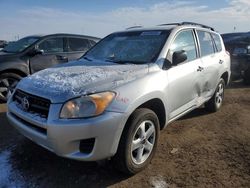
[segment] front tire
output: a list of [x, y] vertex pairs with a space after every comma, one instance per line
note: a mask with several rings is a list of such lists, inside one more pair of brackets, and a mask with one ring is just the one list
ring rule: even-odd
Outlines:
[[209, 111], [211, 112], [215, 112], [219, 110], [221, 108], [224, 98], [225, 83], [224, 79], [221, 78], [218, 84], [214, 94], [212, 98], [205, 104], [205, 108]]
[[20, 75], [13, 73], [4, 73], [0, 75], [0, 102], [7, 102], [8, 99], [13, 92], [17, 84], [22, 78]]
[[160, 127], [159, 129], [159, 121], [157, 115], [151, 110], [142, 108], [136, 110], [131, 116], [128, 121], [122, 134], [117, 153], [116, 154], [113, 159], [116, 167], [123, 172], [127, 174], [135, 174], [139, 172], [145, 168], [149, 164], [155, 153], [158, 141]]

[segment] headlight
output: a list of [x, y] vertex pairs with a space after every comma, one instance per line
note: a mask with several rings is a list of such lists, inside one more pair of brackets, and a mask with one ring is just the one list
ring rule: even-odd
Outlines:
[[104, 112], [104, 111], [108, 106], [113, 99], [115, 95], [115, 93], [111, 92], [102, 92], [104, 93], [99, 93], [81, 97], [74, 99], [71, 100], [65, 103], [61, 109], [60, 118], [64, 119], [79, 118], [83, 118], [95, 116], [99, 115]]

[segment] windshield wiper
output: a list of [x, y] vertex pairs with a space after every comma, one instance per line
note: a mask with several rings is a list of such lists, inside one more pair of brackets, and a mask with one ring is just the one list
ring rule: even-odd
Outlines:
[[85, 56], [83, 58], [89, 61], [93, 61], [93, 60]]
[[145, 62], [136, 61], [132, 61], [120, 60], [115, 60], [107, 59], [104, 61], [109, 62], [110, 62], [118, 64], [145, 64]]

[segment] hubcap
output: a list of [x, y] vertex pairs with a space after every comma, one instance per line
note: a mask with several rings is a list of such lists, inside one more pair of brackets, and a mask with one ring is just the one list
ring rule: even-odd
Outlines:
[[153, 149], [155, 142], [156, 132], [155, 127], [152, 121], [147, 120], [142, 122], [134, 133], [131, 148], [131, 153], [132, 161], [136, 164], [141, 164], [147, 160], [151, 153]]
[[14, 90], [18, 82], [18, 80], [14, 78], [5, 78], [1, 80], [0, 81], [0, 99], [4, 100], [2, 101], [8, 101], [6, 100], [10, 97]]
[[223, 99], [224, 95], [223, 97], [224, 93], [224, 88], [222, 83], [221, 82], [218, 86], [216, 93], [215, 100], [217, 106], [220, 107], [222, 103]]

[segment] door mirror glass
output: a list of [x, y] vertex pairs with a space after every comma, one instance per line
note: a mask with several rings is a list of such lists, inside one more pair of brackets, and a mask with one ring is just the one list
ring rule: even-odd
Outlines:
[[172, 63], [173, 65], [177, 65], [187, 60], [187, 55], [186, 51], [182, 50], [181, 51], [177, 51], [173, 53], [172, 59]]

